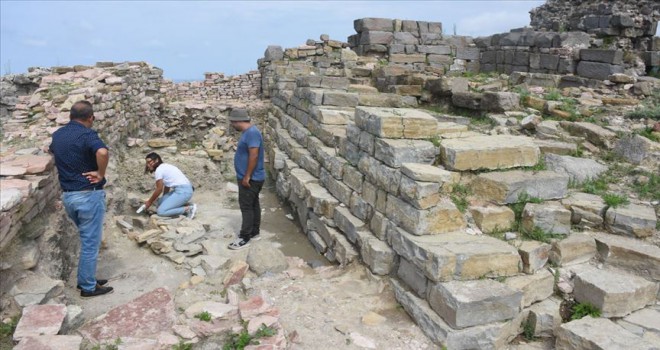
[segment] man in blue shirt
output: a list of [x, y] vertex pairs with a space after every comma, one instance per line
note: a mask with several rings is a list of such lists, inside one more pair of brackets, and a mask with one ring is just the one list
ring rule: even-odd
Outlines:
[[53, 133], [51, 144], [49, 148], [54, 157], [60, 184], [63, 192], [61, 197], [67, 214], [79, 229], [80, 241], [80, 252], [77, 275], [77, 286], [81, 291], [81, 297], [91, 297], [106, 294], [112, 292], [113, 288], [105, 285], [109, 281], [96, 278], [96, 269], [99, 250], [101, 241], [105, 210], [105, 192], [102, 188], [106, 182], [105, 174], [109, 159], [108, 148], [99, 137], [96, 131], [91, 129], [94, 121], [93, 108], [88, 101], [78, 101], [71, 107], [69, 123]]
[[235, 109], [230, 112], [229, 120], [234, 128], [241, 133], [235, 154], [234, 163], [239, 189], [239, 204], [242, 215], [242, 226], [237, 240], [229, 245], [230, 249], [240, 249], [248, 245], [251, 240], [259, 239], [261, 216], [261, 210], [259, 200], [259, 194], [266, 177], [264, 166], [264, 149], [262, 136], [257, 127], [251, 124], [250, 117], [245, 109]]

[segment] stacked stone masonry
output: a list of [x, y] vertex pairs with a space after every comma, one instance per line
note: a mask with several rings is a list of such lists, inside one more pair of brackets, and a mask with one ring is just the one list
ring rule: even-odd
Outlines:
[[165, 81], [162, 87], [162, 91], [170, 101], [185, 101], [189, 100], [204, 101], [243, 100], [245, 101], [258, 100], [261, 89], [261, 74], [257, 71], [250, 71], [249, 73], [233, 76], [226, 76], [222, 73], [206, 73], [203, 81], [197, 81], [176, 83], [169, 81]]
[[[125, 146], [130, 138], [135, 138], [144, 132], [150, 120], [159, 118], [162, 112], [163, 97], [160, 91], [162, 79], [162, 70], [142, 62], [126, 63], [98, 62], [95, 66], [55, 67], [49, 70], [35, 69], [24, 75], [3, 77], [3, 91], [14, 91], [13, 95], [3, 95], [3, 112], [0, 118], [3, 128], [3, 156], [0, 165], [0, 186], [2, 194], [2, 210], [0, 214], [0, 250], [6, 247], [25, 225], [38, 215], [59, 196], [60, 190], [52, 157], [46, 153], [51, 134], [61, 126], [69, 122], [69, 108], [78, 100], [86, 100], [94, 104], [95, 128], [112, 151]], [[15, 84], [13, 89], [6, 81]]]

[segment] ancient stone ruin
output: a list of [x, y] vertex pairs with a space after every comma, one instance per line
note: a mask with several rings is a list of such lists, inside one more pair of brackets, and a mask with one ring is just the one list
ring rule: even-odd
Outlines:
[[[21, 308], [26, 316], [35, 306], [47, 304], [58, 315], [68, 312], [61, 292], [75, 262], [75, 231], [56, 204], [59, 190], [51, 157], [43, 152], [54, 129], [68, 121], [68, 109], [77, 100], [86, 99], [96, 104], [97, 129], [117, 153], [154, 149], [183, 154], [204, 164], [206, 171], [230, 178], [235, 136], [229, 132], [225, 114], [233, 107], [247, 107], [258, 119], [267, 141], [268, 170], [279, 197], [294, 209], [295, 218], [317, 252], [336, 265], [365, 264], [375, 277], [385, 279], [403, 308], [433, 342], [447, 349], [522, 349], [540, 342], [558, 349], [655, 349], [660, 343], [659, 324], [660, 242], [658, 216], [660, 205], [660, 38], [654, 36], [660, 17], [660, 5], [654, 1], [551, 1], [532, 11], [531, 27], [480, 38], [446, 35], [441, 23], [379, 18], [356, 19], [355, 33], [344, 42], [323, 35], [296, 48], [268, 47], [256, 70], [233, 78], [207, 72], [204, 82], [174, 83], [164, 80], [160, 69], [143, 62], [98, 63], [94, 66], [32, 68], [28, 73], [2, 77], [0, 109], [2, 124], [0, 247], [2, 251], [0, 305], [4, 317]], [[239, 283], [249, 264], [221, 261], [213, 253], [214, 230], [182, 222], [123, 216], [114, 221], [130, 237], [197, 276], [222, 273], [225, 288]], [[109, 217], [137, 204], [121, 191], [131, 181], [116, 177], [110, 190]], [[192, 342], [209, 334], [191, 326], [191, 336], [179, 336]], [[283, 335], [268, 345], [273, 349], [291, 345]], [[171, 296], [156, 290], [153, 299], [169, 305]], [[225, 304], [236, 310], [240, 293], [234, 292]], [[78, 333], [96, 341], [92, 324]], [[15, 337], [20, 348], [37, 337]], [[63, 340], [80, 347], [81, 338]], [[134, 337], [147, 339], [156, 335], [144, 333]], [[212, 186], [197, 179], [196, 186]]]

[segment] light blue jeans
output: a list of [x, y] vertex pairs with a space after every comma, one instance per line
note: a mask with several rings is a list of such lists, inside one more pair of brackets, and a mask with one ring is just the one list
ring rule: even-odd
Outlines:
[[168, 193], [163, 195], [158, 201], [157, 215], [167, 217], [182, 215], [185, 211], [185, 207], [193, 194], [193, 190], [192, 185], [181, 185], [170, 189]]
[[95, 190], [93, 191], [82, 191], [66, 192], [62, 194], [62, 200], [67, 214], [77, 226], [79, 230], [80, 242], [80, 250], [77, 275], [77, 283], [82, 290], [90, 292], [96, 290], [96, 272], [98, 255], [102, 237], [104, 218], [106, 207], [105, 201], [106, 195], [104, 190]]

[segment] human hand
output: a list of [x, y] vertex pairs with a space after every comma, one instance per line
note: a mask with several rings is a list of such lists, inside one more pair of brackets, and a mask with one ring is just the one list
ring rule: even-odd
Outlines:
[[83, 177], [84, 175], [90, 183], [95, 184], [99, 183], [103, 180], [104, 176], [101, 175], [97, 172], [99, 171], [90, 171], [92, 172], [88, 172], [82, 173]]
[[250, 182], [249, 184], [250, 178], [251, 177], [247, 177], [247, 176], [242, 179], [241, 185], [246, 188], [250, 188]]

